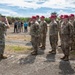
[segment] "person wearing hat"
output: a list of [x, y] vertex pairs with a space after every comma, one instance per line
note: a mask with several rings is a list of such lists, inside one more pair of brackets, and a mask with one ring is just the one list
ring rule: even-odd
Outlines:
[[59, 26], [59, 33], [60, 39], [60, 43], [59, 47], [61, 47], [61, 36], [62, 38], [61, 33], [61, 25], [63, 21], [63, 15], [60, 15]]
[[70, 22], [73, 28], [73, 37], [71, 41], [72, 41], [71, 44], [71, 50], [75, 50], [75, 25], [74, 14], [70, 14], [69, 18], [69, 22]]
[[51, 14], [51, 16], [55, 16], [55, 20], [58, 24], [59, 26], [59, 22], [57, 14]]
[[70, 44], [70, 39], [72, 38], [73, 34], [72, 26], [70, 22], [68, 21], [69, 17], [68, 15], [64, 15], [63, 23], [61, 25], [61, 37], [62, 35], [61, 40], [61, 47], [64, 54], [64, 55], [61, 59], [65, 61], [68, 61], [69, 60], [69, 56]]
[[[37, 22], [40, 26], [40, 16], [38, 15], [36, 15], [36, 24]], [[41, 37], [40, 39], [41, 35], [39, 34], [40, 35], [39, 38], [39, 48], [40, 46], [40, 41]]]
[[42, 16], [39, 18], [41, 19], [40, 26], [40, 36], [41, 34], [40, 39], [41, 37], [40, 42], [40, 46], [41, 44], [40, 48], [44, 50], [46, 45], [46, 40], [47, 28], [47, 24], [45, 20], [45, 18], [46, 17]]
[[36, 15], [36, 23], [37, 21], [40, 25], [40, 19], [39, 15]]
[[55, 19], [56, 17], [53, 15], [50, 17], [51, 21], [49, 25], [50, 25], [49, 30], [49, 37], [50, 43], [52, 50], [48, 52], [50, 53], [53, 54], [56, 54], [56, 48], [58, 44], [58, 31], [59, 27], [58, 29], [58, 24]]
[[0, 16], [0, 59], [6, 59], [8, 57], [4, 56], [5, 43], [5, 30], [10, 27], [7, 19], [5, 16]]
[[38, 53], [39, 41], [39, 36], [40, 32], [39, 29], [39, 25], [40, 24], [36, 23], [36, 17], [34, 16], [32, 16], [32, 23], [30, 31], [31, 33], [30, 32], [31, 36], [31, 42], [34, 50], [32, 50], [34, 51], [30, 53], [33, 55], [37, 55]]

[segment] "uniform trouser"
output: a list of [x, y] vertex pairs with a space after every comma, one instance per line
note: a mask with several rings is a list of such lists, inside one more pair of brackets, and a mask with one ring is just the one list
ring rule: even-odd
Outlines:
[[61, 37], [61, 31], [59, 31], [60, 41], [60, 45], [61, 43], [61, 39], [62, 35]]
[[41, 44], [41, 36], [40, 34], [38, 39], [39, 43], [39, 47]]
[[34, 51], [38, 52], [36, 51], [38, 51], [39, 41], [39, 37], [35, 37], [33, 36], [31, 37], [32, 39], [32, 45], [34, 49]]
[[5, 42], [1, 40], [0, 43], [0, 55], [4, 53], [5, 46]]
[[58, 35], [51, 35], [49, 36], [50, 44], [51, 46], [53, 51], [56, 51], [56, 49], [58, 42]]
[[67, 35], [62, 35], [61, 40], [61, 47], [64, 54], [65, 55], [69, 56], [70, 46], [70, 37]]
[[18, 31], [17, 29], [17, 25], [15, 25], [14, 28], [14, 33]]
[[72, 50], [75, 50], [75, 35], [73, 35], [73, 37], [71, 47]]
[[46, 45], [46, 34], [41, 34], [41, 41], [42, 47], [45, 47]]

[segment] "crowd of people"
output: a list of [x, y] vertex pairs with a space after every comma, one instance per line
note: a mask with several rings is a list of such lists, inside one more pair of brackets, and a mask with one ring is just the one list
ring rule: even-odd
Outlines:
[[[50, 43], [52, 50], [48, 52], [51, 54], [56, 54], [56, 50], [58, 45], [58, 41], [59, 37], [58, 39], [58, 33], [60, 35], [61, 45], [58, 47], [61, 47], [62, 51], [63, 51], [64, 55], [61, 59], [65, 61], [68, 61], [69, 59], [70, 52], [71, 50], [75, 50], [75, 23], [74, 16], [75, 18], [74, 14], [66, 15], [62, 15], [60, 16], [60, 20], [57, 20], [57, 15], [53, 14], [50, 16], [51, 23], [50, 21], [49, 28], [49, 37]], [[47, 30], [47, 24], [45, 20], [45, 17], [44, 16], [38, 17], [40, 16], [32, 16], [32, 23], [30, 29], [31, 41], [34, 51], [30, 54], [35, 55], [39, 54], [38, 53], [38, 48], [41, 48], [43, 51], [46, 47], [45, 48], [46, 45], [46, 36], [48, 28]], [[40, 18], [40, 23], [39, 21]]]
[[28, 28], [28, 22], [25, 21], [24, 23], [20, 21], [16, 20], [14, 23], [14, 33], [27, 32]]

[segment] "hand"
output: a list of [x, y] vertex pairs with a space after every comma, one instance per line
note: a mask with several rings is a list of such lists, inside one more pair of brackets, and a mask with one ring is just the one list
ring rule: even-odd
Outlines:
[[7, 17], [5, 17], [5, 20], [7, 24], [8, 28], [10, 28], [10, 25], [9, 25]]
[[5, 17], [6, 22], [8, 22], [7, 17]]

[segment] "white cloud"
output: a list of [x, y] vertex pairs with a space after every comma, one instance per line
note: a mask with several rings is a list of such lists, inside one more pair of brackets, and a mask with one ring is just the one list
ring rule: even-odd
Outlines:
[[33, 8], [34, 9], [39, 8], [39, 5], [34, 2], [30, 3], [29, 2], [25, 2], [25, 0], [0, 0], [0, 3], [4, 4], [8, 4], [10, 6], [16, 6], [24, 8], [26, 7], [27, 8]]
[[[18, 6], [24, 8], [24, 7], [36, 9], [38, 8], [45, 7], [51, 8], [60, 9], [58, 8], [65, 9], [66, 7], [69, 8], [67, 7], [75, 8], [75, 3], [74, 5], [75, 1], [75, 0], [0, 0], [0, 3], [3, 3], [4, 5], [4, 3], [9, 5], [12, 6]], [[42, 4], [37, 4], [37, 2], [45, 2]], [[32, 1], [30, 2], [27, 1]]]
[[[71, 14], [69, 12], [65, 12], [65, 11], [61, 9], [69, 9], [70, 7], [71, 11], [75, 12], [73, 11], [75, 11], [75, 0], [0, 0], [0, 4], [7, 4], [9, 6], [17, 6], [22, 9], [33, 8], [33, 9], [37, 9], [43, 7], [45, 7], [53, 9], [60, 9], [62, 10], [58, 10], [60, 11], [56, 13], [61, 14]], [[24, 15], [21, 15], [14, 11], [6, 9], [1, 9], [0, 7], [0, 13], [1, 11], [6, 12], [6, 13], [7, 14], [3, 13], [8, 16], [8, 15], [11, 16], [19, 16], [24, 17]], [[29, 16], [33, 15], [37, 15], [37, 14], [41, 16], [41, 15], [45, 15], [46, 17], [50, 16], [50, 12], [52, 11], [47, 11], [47, 13], [39, 13], [41, 12], [37, 13], [34, 13], [34, 12], [30, 14], [27, 14], [26, 17]], [[41, 4], [37, 4], [37, 2], [44, 2]], [[71, 9], [71, 8], [72, 8], [73, 9]], [[75, 13], [74, 13], [74, 14], [75, 14]]]
[[68, 14], [66, 15], [75, 14], [75, 11], [74, 13], [68, 12], [66, 12], [62, 10], [61, 10], [58, 12], [59, 16], [63, 14], [63, 15]]
[[11, 10], [5, 9], [1, 9], [0, 7], [0, 12], [2, 15], [11, 16], [23, 16], [21, 15], [20, 15], [16, 12]]

